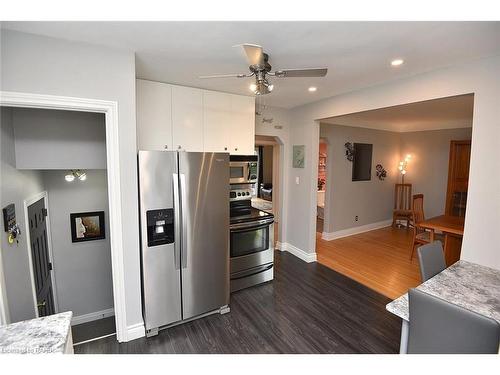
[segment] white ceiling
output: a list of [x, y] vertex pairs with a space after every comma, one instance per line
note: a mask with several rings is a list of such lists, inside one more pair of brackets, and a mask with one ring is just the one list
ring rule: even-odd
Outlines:
[[[276, 79], [274, 92], [264, 97], [265, 104], [289, 108], [380, 83], [471, 60], [500, 54], [500, 22], [254, 22], [2, 22], [3, 28], [67, 39], [81, 41], [135, 51], [137, 77], [147, 79], [241, 94], [249, 94], [248, 88], [251, 78], [239, 79], [200, 80], [197, 76], [218, 73], [246, 73], [248, 68], [245, 59], [234, 45], [244, 43], [260, 44], [270, 56], [270, 63], [275, 68], [329, 67], [329, 72], [325, 78], [300, 78]], [[390, 61], [396, 57], [404, 58], [405, 64], [397, 68], [390, 67]], [[318, 86], [318, 91], [312, 94], [307, 91], [308, 86]]]
[[472, 127], [474, 95], [469, 94], [401, 105], [362, 112], [323, 119], [321, 122], [327, 124], [334, 124], [400, 132], [446, 129]]

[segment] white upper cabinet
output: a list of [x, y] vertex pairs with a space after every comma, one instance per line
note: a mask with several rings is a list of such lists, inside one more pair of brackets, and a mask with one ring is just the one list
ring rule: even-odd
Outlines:
[[137, 121], [137, 128], [138, 148], [145, 150], [176, 150], [218, 152], [228, 152], [232, 154], [254, 154], [255, 128], [255, 98], [199, 89], [185, 87], [138, 79], [136, 83]]
[[173, 150], [172, 135], [172, 86], [164, 83], [142, 80], [136, 80], [136, 102], [137, 130], [137, 145], [139, 150]]
[[174, 150], [178, 149], [181, 150], [203, 152], [203, 92], [199, 89], [172, 85], [172, 116], [173, 138], [173, 144]]
[[251, 97], [236, 95], [231, 95], [231, 106], [232, 112], [231, 116], [232, 120], [232, 126], [230, 148], [230, 154], [254, 155], [255, 135], [255, 98]]
[[204, 97], [204, 150], [208, 152], [230, 152], [231, 142], [231, 132], [232, 128], [231, 115], [231, 96], [227, 94], [213, 91], [206, 91], [203, 93]]

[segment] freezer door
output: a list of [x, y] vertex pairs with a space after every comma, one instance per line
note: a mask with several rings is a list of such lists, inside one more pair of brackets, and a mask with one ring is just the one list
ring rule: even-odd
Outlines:
[[182, 206], [182, 285], [183, 319], [187, 319], [229, 304], [229, 153], [209, 153], [179, 152], [179, 161], [180, 191]]
[[143, 304], [143, 311], [146, 328], [148, 330], [172, 323], [181, 320], [181, 284], [180, 261], [180, 245], [179, 200], [175, 201], [175, 196], [178, 195], [177, 153], [160, 151], [139, 151], [138, 159], [139, 179], [141, 238], [141, 253]]

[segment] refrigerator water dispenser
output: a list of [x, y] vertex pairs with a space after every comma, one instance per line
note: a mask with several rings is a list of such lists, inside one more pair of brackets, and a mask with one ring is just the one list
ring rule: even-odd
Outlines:
[[159, 209], [157, 210], [152, 210], [146, 211], [147, 225], [148, 247], [156, 246], [166, 244], [174, 243], [174, 209]]

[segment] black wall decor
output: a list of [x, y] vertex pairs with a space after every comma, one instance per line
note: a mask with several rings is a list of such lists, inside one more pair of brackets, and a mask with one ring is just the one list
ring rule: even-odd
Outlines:
[[352, 162], [354, 159], [355, 149], [354, 151], [354, 146], [352, 143], [348, 142], [346, 143], [345, 144], [346, 152], [346, 156], [347, 160]]
[[381, 164], [377, 164], [376, 167], [376, 175], [380, 180], [384, 180], [387, 176], [387, 172], [383, 167]]

